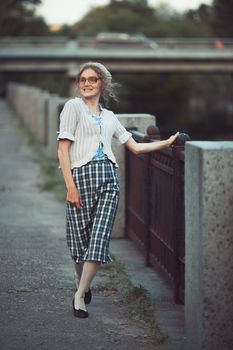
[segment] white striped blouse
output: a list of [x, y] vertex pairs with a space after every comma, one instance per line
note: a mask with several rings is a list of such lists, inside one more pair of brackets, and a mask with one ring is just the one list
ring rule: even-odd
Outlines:
[[66, 102], [60, 116], [60, 127], [57, 140], [66, 139], [73, 141], [70, 147], [69, 152], [71, 168], [80, 167], [91, 161], [97, 150], [100, 142], [103, 144], [103, 151], [112, 162], [118, 166], [114, 155], [111, 146], [112, 137], [118, 139], [121, 144], [123, 144], [128, 141], [132, 134], [126, 130], [112, 111], [101, 107], [101, 135], [99, 125], [91, 118], [91, 114], [88, 107], [81, 98], [76, 97]]

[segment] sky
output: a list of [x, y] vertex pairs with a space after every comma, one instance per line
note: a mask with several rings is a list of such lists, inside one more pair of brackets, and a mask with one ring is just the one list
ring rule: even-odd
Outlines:
[[[91, 7], [99, 6], [103, 6], [109, 3], [109, 0], [42, 0], [42, 4], [38, 7], [36, 13], [44, 18], [48, 24], [72, 24], [78, 21], [89, 11]], [[165, 2], [178, 11], [182, 11], [193, 8], [194, 9], [198, 7], [201, 3], [210, 4], [212, 3], [212, 0], [166, 0]], [[161, 0], [148, 0], [149, 5], [153, 7], [161, 3]]]

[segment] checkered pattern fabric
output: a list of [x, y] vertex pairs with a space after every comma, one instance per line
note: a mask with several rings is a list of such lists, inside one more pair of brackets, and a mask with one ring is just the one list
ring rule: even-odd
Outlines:
[[119, 200], [119, 185], [114, 164], [108, 160], [109, 159], [92, 161], [81, 167], [73, 169], [73, 179], [81, 195], [83, 202], [83, 207], [79, 210], [73, 205], [67, 202], [66, 217], [67, 215], [67, 244], [70, 250], [72, 258], [75, 262], [88, 261], [98, 261], [104, 264], [112, 261], [109, 255], [109, 244]]

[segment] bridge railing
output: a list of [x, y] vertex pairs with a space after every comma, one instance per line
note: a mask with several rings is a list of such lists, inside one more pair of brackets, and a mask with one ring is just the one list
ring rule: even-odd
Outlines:
[[[81, 47], [85, 48], [90, 47], [96, 48], [100, 46], [94, 37], [80, 37], [58, 36], [44, 36], [40, 37], [36, 36], [27, 36], [23, 37], [0, 37], [0, 48], [29, 48], [33, 47], [42, 48], [63, 48], [69, 46], [71, 42], [77, 47]], [[170, 49], [228, 49], [233, 49], [233, 38], [171, 38], [162, 38], [156, 37], [154, 38], [149, 38], [151, 42], [155, 41], [159, 48]], [[109, 47], [110, 48], [114, 47], [119, 47], [123, 45], [123, 49], [127, 46], [119, 43], [117, 44], [113, 42], [111, 46], [109, 42]], [[108, 46], [105, 46], [106, 49]]]
[[[184, 271], [185, 267], [184, 258], [184, 171], [184, 148], [185, 140], [189, 139], [188, 135], [181, 134], [175, 144], [168, 149], [145, 154], [135, 155], [126, 150], [126, 235], [135, 241], [145, 256], [145, 261], [148, 266], [153, 266], [161, 272], [174, 288], [174, 299], [176, 303], [184, 301]], [[146, 136], [134, 130], [132, 131], [134, 139], [138, 142], [148, 142], [160, 139], [157, 127], [149, 127]]]

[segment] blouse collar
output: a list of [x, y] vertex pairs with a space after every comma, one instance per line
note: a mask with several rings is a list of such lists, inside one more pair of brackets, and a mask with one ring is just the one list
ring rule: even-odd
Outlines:
[[[82, 98], [81, 99], [82, 103], [86, 111], [89, 115], [93, 115], [90, 110], [89, 108]], [[102, 113], [103, 109], [103, 108], [101, 104], [99, 102], [99, 108]]]

